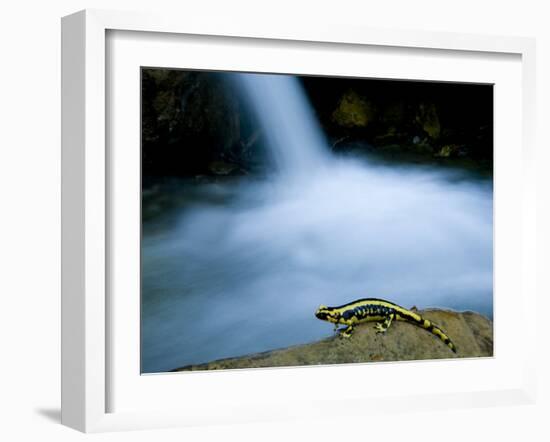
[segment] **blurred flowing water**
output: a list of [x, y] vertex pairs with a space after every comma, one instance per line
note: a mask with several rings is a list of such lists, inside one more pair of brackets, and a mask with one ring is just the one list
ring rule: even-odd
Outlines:
[[260, 118], [279, 172], [271, 177], [260, 179], [244, 178], [223, 183], [192, 184], [185, 182], [173, 185], [171, 197], [186, 201], [143, 224], [142, 253], [142, 373], [161, 372], [187, 365], [314, 341], [332, 334], [332, 326], [316, 319], [313, 314], [319, 304], [338, 305], [363, 297], [382, 297], [407, 307], [438, 307], [475, 310], [492, 318], [493, 256], [492, 181], [460, 170], [443, 170], [425, 166], [381, 165], [364, 158], [332, 157], [299, 84], [291, 76], [241, 75], [240, 86]]
[[242, 92], [250, 107], [257, 117], [269, 146], [269, 152], [275, 165], [278, 169], [279, 179], [287, 181], [296, 178], [301, 178], [326, 165], [328, 158], [327, 145], [323, 133], [297, 78], [285, 75], [243, 74], [234, 77], [235, 84]]

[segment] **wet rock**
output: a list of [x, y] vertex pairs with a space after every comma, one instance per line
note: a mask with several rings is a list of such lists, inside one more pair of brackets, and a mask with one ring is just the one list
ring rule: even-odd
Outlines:
[[223, 74], [161, 69], [144, 69], [143, 74], [143, 113], [142, 117], [143, 167], [146, 174], [155, 175], [159, 173], [172, 175], [206, 173], [210, 162], [220, 159], [222, 155], [234, 154], [234, 150], [241, 145], [242, 137], [242, 117], [241, 104], [234, 89], [228, 86], [228, 80]]
[[[419, 138], [421, 137], [415, 136], [412, 141], [411, 150], [417, 153], [422, 154], [429, 154], [433, 153], [433, 148], [429, 142], [429, 138], [425, 137], [421, 139]], [[415, 141], [416, 138], [416, 143]]]
[[234, 172], [238, 167], [237, 165], [225, 162], [220, 160], [221, 161], [214, 161], [209, 164], [209, 171], [216, 175], [228, 175]]
[[422, 103], [418, 106], [418, 110], [415, 118], [417, 122], [420, 126], [431, 138], [435, 140], [439, 138], [441, 131], [440, 121], [436, 107], [434, 104], [426, 104]]
[[385, 334], [376, 334], [372, 323], [359, 325], [350, 339], [334, 336], [312, 343], [235, 358], [219, 360], [203, 364], [184, 367], [174, 371], [227, 369], [307, 365], [315, 365], [391, 361], [484, 357], [491, 357], [493, 353], [493, 323], [487, 318], [475, 312], [458, 312], [435, 309], [417, 311], [424, 317], [441, 327], [455, 343], [457, 350], [456, 355], [436, 336], [417, 326], [403, 322], [394, 322]]
[[369, 125], [374, 119], [376, 112], [376, 108], [374, 104], [358, 94], [354, 91], [350, 90], [343, 95], [332, 115], [333, 122], [340, 126], [347, 128], [363, 128]]
[[457, 145], [453, 144], [449, 144], [442, 146], [440, 150], [434, 154], [436, 157], [447, 158], [454, 156], [459, 152], [459, 148]]

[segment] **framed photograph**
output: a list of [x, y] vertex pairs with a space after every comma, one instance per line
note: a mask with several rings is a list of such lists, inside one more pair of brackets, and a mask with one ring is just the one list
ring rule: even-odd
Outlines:
[[[311, 26], [298, 28], [262, 23], [209, 23], [205, 21], [95, 10], [76, 13], [63, 19], [62, 294], [62, 422], [84, 432], [329, 416], [335, 413], [358, 414], [423, 407], [454, 408], [530, 402], [534, 396], [533, 339], [536, 330], [530, 307], [535, 304], [535, 187], [533, 175], [534, 40], [519, 38]], [[513, 330], [518, 323], [525, 324], [521, 336]]]

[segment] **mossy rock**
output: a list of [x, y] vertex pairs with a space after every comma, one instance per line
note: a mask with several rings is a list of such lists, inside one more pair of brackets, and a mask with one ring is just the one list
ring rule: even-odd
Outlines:
[[456, 145], [452, 144], [448, 144], [441, 147], [441, 149], [437, 152], [435, 154], [436, 157], [447, 158], [455, 156], [459, 149], [460, 148]]
[[354, 91], [350, 90], [343, 95], [332, 115], [332, 121], [343, 127], [350, 128], [363, 128], [369, 125], [374, 119], [376, 112], [376, 108], [374, 104], [358, 94]]
[[431, 138], [435, 140], [439, 138], [441, 133], [441, 127], [439, 118], [437, 110], [435, 104], [427, 104], [421, 103], [418, 108], [416, 116], [416, 121], [427, 134]]

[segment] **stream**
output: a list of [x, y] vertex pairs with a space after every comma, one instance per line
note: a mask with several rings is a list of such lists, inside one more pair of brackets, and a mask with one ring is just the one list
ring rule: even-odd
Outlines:
[[319, 304], [340, 305], [362, 297], [382, 297], [406, 307], [436, 307], [475, 311], [493, 318], [493, 203], [492, 180], [461, 169], [443, 169], [432, 166], [381, 163], [362, 156], [335, 156], [329, 151], [305, 98], [292, 76], [247, 74], [238, 85], [262, 119], [277, 171], [262, 177], [236, 177], [215, 182], [199, 182], [192, 179], [175, 180], [158, 194], [174, 202], [155, 217], [144, 219], [142, 241], [142, 373], [165, 372], [179, 367], [314, 341], [332, 335], [332, 326], [315, 318], [314, 313]]

